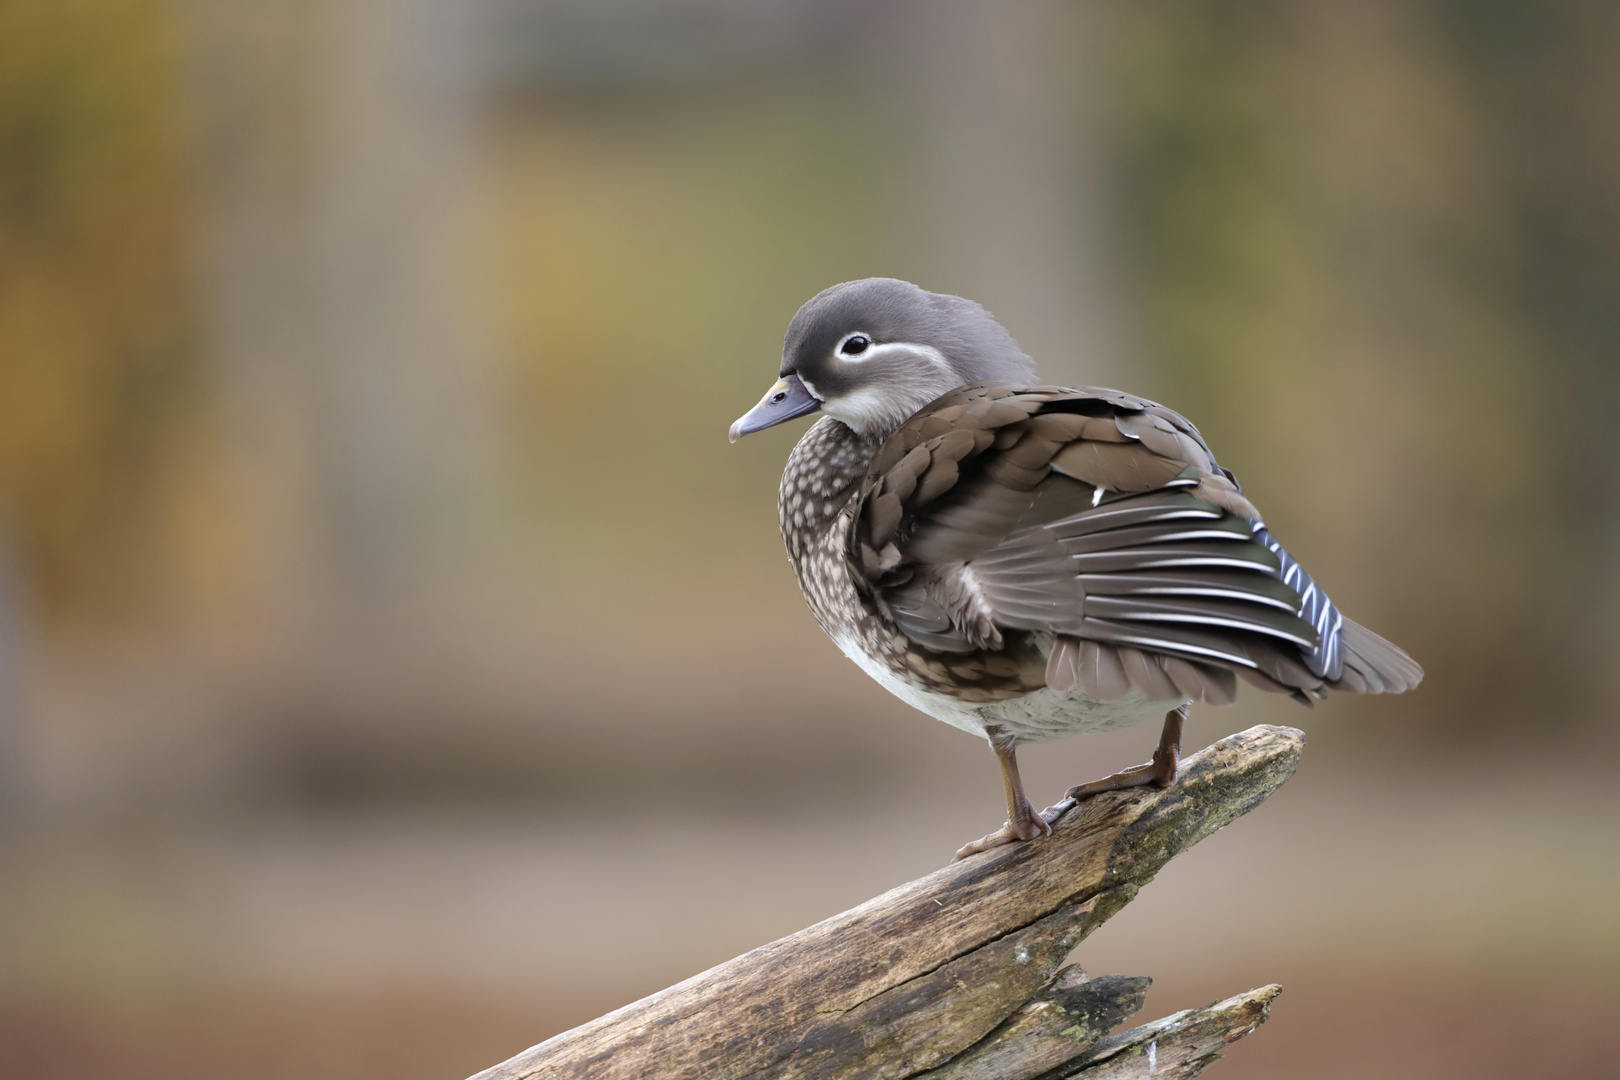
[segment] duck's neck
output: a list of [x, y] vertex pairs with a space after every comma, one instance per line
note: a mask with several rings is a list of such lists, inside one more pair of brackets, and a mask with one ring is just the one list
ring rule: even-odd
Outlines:
[[779, 523], [791, 557], [797, 564], [817, 539], [823, 537], [864, 477], [881, 441], [864, 437], [836, 419], [825, 417], [812, 426], [791, 452], [784, 471], [779, 494]]

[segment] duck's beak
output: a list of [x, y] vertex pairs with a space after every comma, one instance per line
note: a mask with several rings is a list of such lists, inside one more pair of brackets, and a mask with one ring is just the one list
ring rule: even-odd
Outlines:
[[734, 443], [743, 436], [819, 410], [821, 402], [809, 392], [796, 374], [790, 374], [773, 385], [759, 403], [731, 425], [729, 432], [730, 442]]

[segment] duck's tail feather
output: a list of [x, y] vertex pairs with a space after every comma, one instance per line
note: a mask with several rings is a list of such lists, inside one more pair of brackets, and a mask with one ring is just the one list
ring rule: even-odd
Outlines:
[[1343, 660], [1343, 669], [1340, 678], [1329, 684], [1335, 689], [1356, 693], [1403, 693], [1416, 687], [1423, 679], [1423, 669], [1399, 647], [1350, 619], [1344, 617], [1339, 642]]

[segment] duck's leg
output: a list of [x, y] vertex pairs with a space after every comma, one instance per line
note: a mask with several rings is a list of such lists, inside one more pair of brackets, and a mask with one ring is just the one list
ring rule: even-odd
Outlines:
[[1023, 789], [1016, 759], [1016, 739], [1003, 733], [999, 728], [991, 727], [986, 732], [990, 745], [1000, 763], [1008, 810], [1008, 819], [1002, 828], [962, 847], [955, 854], [953, 861], [984, 850], [1050, 834], [1051, 827], [1041, 814], [1035, 811]]
[[1150, 784], [1162, 788], [1170, 787], [1177, 778], [1184, 725], [1189, 709], [1189, 705], [1183, 705], [1166, 714], [1160, 741], [1151, 761], [1069, 789], [1064, 799], [1043, 811], [1041, 816], [1048, 826], [1079, 802], [1101, 793]]

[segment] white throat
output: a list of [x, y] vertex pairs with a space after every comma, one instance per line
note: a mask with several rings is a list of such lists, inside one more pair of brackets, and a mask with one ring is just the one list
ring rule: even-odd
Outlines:
[[837, 358], [843, 363], [857, 369], [881, 358], [903, 354], [916, 365], [907, 372], [907, 383], [903, 388], [892, 384], [869, 384], [833, 398], [827, 397], [801, 375], [800, 379], [810, 393], [821, 401], [823, 413], [842, 422], [865, 438], [892, 432], [924, 406], [959, 385], [962, 381], [943, 354], [934, 346], [899, 342], [873, 345], [857, 356]]

